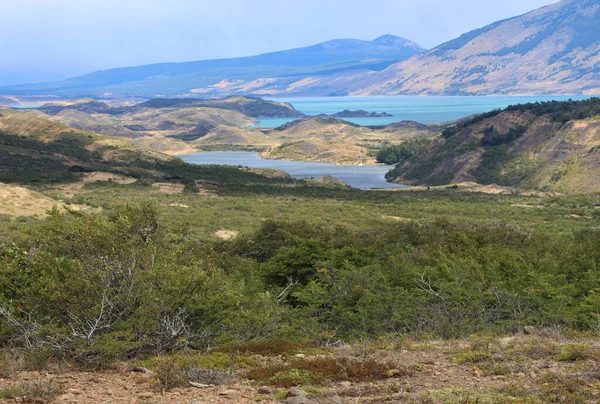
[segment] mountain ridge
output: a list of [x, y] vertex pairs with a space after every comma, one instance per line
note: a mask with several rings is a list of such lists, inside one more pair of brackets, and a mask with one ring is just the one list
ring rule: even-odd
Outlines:
[[410, 40], [390, 35], [383, 35], [372, 41], [352, 39], [337, 39], [306, 47], [292, 49], [239, 58], [218, 59], [186, 62], [182, 63], [160, 63], [148, 65], [101, 70], [84, 75], [56, 82], [0, 87], [0, 94], [45, 94], [50, 93], [73, 98], [96, 97], [114, 94], [125, 96], [142, 96], [150, 98], [160, 95], [180, 96], [186, 94], [212, 94], [205, 89], [213, 89], [212, 93], [224, 93], [218, 90], [221, 82], [233, 80], [250, 81], [270, 77], [303, 76], [351, 70], [380, 70], [398, 61], [425, 50]]

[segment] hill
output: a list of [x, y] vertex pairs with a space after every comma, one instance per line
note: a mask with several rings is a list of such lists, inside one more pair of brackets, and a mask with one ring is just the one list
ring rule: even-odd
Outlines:
[[397, 166], [388, 176], [391, 181], [423, 185], [441, 185], [473, 181], [483, 185], [490, 184], [564, 192], [588, 193], [600, 191], [600, 99], [593, 98], [587, 101], [571, 102], [553, 102], [519, 105], [466, 119], [447, 129], [427, 148], [417, 153], [408, 160]]
[[105, 135], [129, 138], [134, 144], [169, 154], [181, 154], [193, 152], [194, 148], [188, 144], [216, 130], [222, 126], [231, 130], [255, 124], [254, 118], [273, 117], [304, 117], [301, 113], [288, 104], [247, 97], [229, 97], [224, 99], [205, 100], [199, 99], [155, 99], [135, 104], [107, 103], [89, 99], [49, 103], [36, 110], [27, 111], [28, 114], [45, 118], [76, 129], [86, 130]]
[[103, 97], [110, 95], [121, 97], [139, 97], [152, 98], [159, 94], [167, 96], [195, 95], [251, 94], [261, 95], [260, 87], [275, 83], [277, 78], [281, 78], [281, 84], [287, 82], [295, 82], [307, 77], [319, 76], [348, 71], [376, 71], [384, 69], [394, 63], [424, 51], [420, 46], [408, 40], [390, 35], [386, 35], [371, 41], [351, 39], [338, 39], [307, 47], [271, 53], [250, 57], [179, 63], [169, 63], [105, 70], [58, 82], [4, 87], [0, 89], [0, 94], [21, 95], [56, 95], [67, 98], [75, 98], [83, 96]]
[[[226, 151], [237, 150], [264, 151], [263, 157], [292, 159], [308, 161], [336, 162], [342, 164], [357, 164], [361, 155], [366, 163], [374, 163], [378, 148], [384, 143], [397, 144], [419, 135], [432, 136], [436, 131], [429, 127], [413, 122], [398, 122], [385, 127], [364, 127], [330, 116], [306, 117], [287, 103], [280, 103], [245, 97], [229, 97], [224, 99], [207, 100], [193, 99], [155, 99], [142, 103], [127, 105], [108, 103], [87, 99], [47, 104], [36, 110], [27, 110], [25, 114], [54, 121], [75, 129], [86, 130], [109, 136], [126, 137], [135, 145], [168, 154], [187, 154], [199, 151]], [[297, 116], [301, 118], [275, 129], [262, 129], [249, 127], [255, 122], [254, 117], [266, 116]], [[342, 115], [359, 113], [369, 115], [368, 111], [344, 111]]]
[[436, 134], [434, 130], [424, 125], [414, 125], [408, 122], [396, 123], [380, 128], [369, 128], [331, 117], [312, 117], [291, 122], [266, 134], [271, 141], [271, 147], [261, 154], [264, 158], [269, 158], [357, 165], [361, 162], [368, 164], [374, 164], [379, 150], [383, 145], [390, 145], [401, 144], [416, 137], [430, 137]]
[[373, 82], [358, 92], [365, 94], [423, 94], [436, 95], [509, 94], [569, 94], [580, 93], [595, 94], [600, 93], [600, 73], [597, 66], [600, 61], [600, 3], [596, 0], [564, 0], [555, 4], [536, 10], [524, 15], [495, 23], [477, 30], [469, 32], [426, 53], [393, 65], [370, 78]]
[[0, 182], [31, 185], [64, 184], [84, 181], [89, 177], [103, 177], [118, 178], [129, 177], [133, 181], [150, 182], [162, 180], [186, 184], [198, 180], [232, 184], [237, 183], [249, 184], [256, 183], [265, 183], [271, 181], [264, 176], [230, 167], [196, 166], [187, 164], [177, 158], [134, 145], [129, 139], [100, 135], [89, 131], [74, 129], [47, 119], [42, 114], [17, 111], [6, 108], [0, 108]]
[[252, 97], [233, 96], [221, 99], [207, 99], [183, 98], [167, 99], [163, 98], [150, 100], [136, 104], [126, 105], [121, 104], [113, 105], [92, 99], [81, 99], [44, 104], [38, 110], [49, 115], [57, 115], [66, 110], [71, 110], [93, 114], [106, 114], [115, 116], [152, 109], [163, 109], [180, 110], [186, 108], [212, 108], [238, 112], [252, 118], [291, 118], [304, 116], [301, 112], [297, 111], [291, 104], [287, 103], [270, 101]]

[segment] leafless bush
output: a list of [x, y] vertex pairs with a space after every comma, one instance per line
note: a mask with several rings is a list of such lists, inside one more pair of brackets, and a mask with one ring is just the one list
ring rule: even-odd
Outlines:
[[232, 372], [220, 370], [211, 369], [190, 368], [185, 371], [188, 381], [196, 383], [204, 384], [209, 385], [220, 385], [225, 384], [232, 380], [235, 376]]

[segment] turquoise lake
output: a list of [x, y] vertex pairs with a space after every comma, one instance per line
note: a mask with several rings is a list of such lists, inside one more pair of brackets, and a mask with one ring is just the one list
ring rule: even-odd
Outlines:
[[248, 152], [203, 152], [178, 156], [187, 163], [203, 165], [222, 165], [243, 166], [255, 168], [272, 168], [284, 171], [299, 179], [312, 177], [319, 178], [329, 175], [341, 180], [353, 187], [362, 189], [385, 188], [401, 188], [406, 186], [386, 182], [384, 176], [393, 166], [374, 165], [370, 166], [356, 166], [279, 160], [261, 159], [258, 153]]
[[[382, 96], [378, 97], [320, 97], [298, 98], [266, 98], [274, 101], [289, 102], [298, 110], [306, 115], [333, 114], [347, 109], [352, 110], [363, 110], [371, 112], [388, 112], [393, 117], [371, 118], [346, 118], [345, 120], [364, 126], [379, 126], [405, 120], [411, 120], [426, 124], [445, 122], [456, 120], [473, 114], [486, 112], [511, 105], [533, 102], [554, 100], [561, 101], [570, 99], [579, 100], [590, 98], [589, 96], [473, 96], [469, 97], [461, 96]], [[280, 126], [295, 119], [285, 119], [271, 118], [269, 119], [261, 119], [257, 126], [270, 128]]]

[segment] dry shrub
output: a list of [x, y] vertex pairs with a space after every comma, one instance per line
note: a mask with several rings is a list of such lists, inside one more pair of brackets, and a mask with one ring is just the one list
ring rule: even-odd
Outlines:
[[211, 385], [220, 385], [228, 382], [235, 377], [234, 373], [229, 371], [214, 369], [206, 369], [190, 366], [182, 365], [177, 357], [169, 357], [159, 362], [156, 368], [156, 378], [160, 383], [165, 391], [175, 388], [188, 386], [190, 382]]
[[21, 400], [18, 402], [36, 402], [36, 400], [49, 400], [63, 393], [64, 393], [64, 388], [59, 384], [51, 380], [43, 380], [37, 381], [23, 382], [8, 388], [0, 390], [0, 399], [14, 399]]
[[232, 380], [235, 376], [233, 372], [223, 370], [194, 368], [190, 368], [185, 370], [187, 380], [192, 382], [210, 385], [220, 385], [225, 384]]
[[184, 370], [177, 361], [172, 358], [170, 358], [159, 363], [156, 369], [156, 374], [155, 376], [162, 386], [164, 390], [168, 391], [174, 388], [188, 386], [188, 381]]
[[543, 359], [557, 355], [559, 351], [558, 345], [550, 341], [544, 340], [533, 340], [531, 342], [519, 345], [514, 348], [507, 353], [511, 355], [519, 355], [527, 357], [533, 359]]
[[593, 358], [595, 353], [592, 347], [586, 344], [568, 344], [560, 347], [559, 353], [555, 356], [554, 360], [565, 362], [573, 362], [585, 360]]

